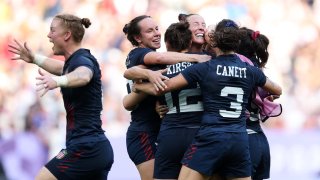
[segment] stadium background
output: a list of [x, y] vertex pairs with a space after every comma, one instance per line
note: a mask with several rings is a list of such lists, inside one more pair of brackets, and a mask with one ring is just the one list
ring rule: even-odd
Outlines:
[[[9, 60], [12, 55], [6, 50], [14, 37], [19, 41], [27, 41], [33, 51], [46, 55], [52, 55], [52, 45], [48, 40], [47, 35], [52, 17], [59, 13], [70, 13], [91, 19], [92, 24], [86, 31], [83, 46], [90, 49], [100, 62], [103, 75], [104, 109], [102, 115], [103, 127], [114, 148], [115, 162], [109, 176], [111, 180], [134, 180], [139, 179], [138, 173], [127, 155], [125, 144], [125, 133], [130, 120], [130, 114], [122, 106], [122, 98], [126, 93], [126, 81], [123, 77], [126, 55], [132, 47], [126, 39], [122, 31], [124, 24], [137, 15], [146, 14], [151, 15], [159, 24], [162, 34], [168, 25], [177, 21], [178, 13], [198, 13], [205, 18], [207, 25], [214, 24], [223, 18], [233, 19], [241, 25], [257, 30], [268, 36], [271, 42], [269, 50], [270, 56], [266, 71], [266, 75], [283, 85], [283, 95], [279, 100], [284, 107], [282, 115], [271, 119], [263, 126], [270, 142], [272, 158], [271, 180], [309, 180], [320, 179], [320, 70], [320, 0], [178, 0], [38, 0], [0, 0], [0, 158], [8, 179], [18, 180], [33, 179], [34, 175], [47, 160], [57, 154], [64, 145], [65, 133], [65, 115], [61, 95], [58, 89], [50, 92], [41, 98], [36, 94], [35, 85], [37, 73], [37, 66]], [[164, 43], [159, 51], [165, 51]], [[27, 123], [29, 128], [25, 129]], [[4, 179], [3, 174], [0, 178]]]

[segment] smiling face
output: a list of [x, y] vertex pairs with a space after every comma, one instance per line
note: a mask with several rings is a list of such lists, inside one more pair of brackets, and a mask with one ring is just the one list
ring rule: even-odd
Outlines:
[[50, 31], [47, 36], [49, 39], [49, 41], [53, 43], [53, 47], [52, 48], [54, 55], [64, 55], [64, 48], [63, 48], [68, 37], [67, 38], [67, 33], [68, 31], [63, 27], [60, 19], [56, 18], [55, 17], [52, 21], [50, 28]]
[[136, 36], [135, 38], [138, 43], [139, 43], [139, 47], [145, 47], [153, 49], [157, 49], [161, 47], [161, 34], [159, 30], [158, 26], [152, 18], [146, 18], [142, 20], [138, 24], [140, 28], [140, 35]]
[[192, 43], [194, 44], [203, 45], [205, 42], [204, 36], [206, 31], [206, 25], [204, 19], [199, 15], [192, 15], [188, 17], [187, 16], [187, 20], [190, 25], [189, 29], [192, 31]]

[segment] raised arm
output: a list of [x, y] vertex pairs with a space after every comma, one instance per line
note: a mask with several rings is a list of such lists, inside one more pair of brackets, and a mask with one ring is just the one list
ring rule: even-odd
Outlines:
[[28, 46], [26, 42], [23, 45], [19, 42], [15, 40], [14, 39], [15, 44], [9, 44], [9, 51], [16, 55], [16, 56], [10, 59], [15, 60], [22, 60], [28, 63], [32, 63], [36, 64], [40, 67], [44, 69], [52, 74], [57, 75], [61, 75], [63, 69], [64, 63], [63, 61], [49, 58], [44, 56], [39, 55], [35, 55], [32, 51]]
[[175, 64], [181, 62], [204, 62], [210, 60], [212, 57], [208, 55], [192, 54], [183, 53], [173, 52], [150, 52], [146, 54], [144, 58], [144, 62], [146, 65], [163, 64]]

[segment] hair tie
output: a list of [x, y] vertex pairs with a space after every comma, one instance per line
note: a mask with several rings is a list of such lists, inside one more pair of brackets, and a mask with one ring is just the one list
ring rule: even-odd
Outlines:
[[259, 36], [260, 32], [258, 31], [254, 31], [251, 36], [254, 41], [255, 41], [258, 36]]
[[236, 24], [234, 24], [236, 23], [230, 20], [228, 20], [225, 25], [225, 27], [231, 27], [238, 28], [238, 25]]

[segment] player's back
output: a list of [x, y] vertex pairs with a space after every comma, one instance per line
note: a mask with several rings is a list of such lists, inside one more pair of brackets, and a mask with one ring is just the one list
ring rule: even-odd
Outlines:
[[[164, 102], [168, 107], [168, 113], [164, 117], [162, 121], [161, 130], [164, 130], [170, 128], [182, 127], [189, 128], [200, 128], [201, 118], [203, 113], [203, 109], [202, 98], [200, 87], [197, 83], [192, 83], [187, 86], [181, 89], [173, 91], [167, 93], [163, 96]], [[195, 64], [194, 63], [188, 62], [181, 62], [176, 64], [170, 65], [167, 68], [166, 76], [170, 78], [174, 77], [187, 68]]]
[[246, 132], [245, 123], [245, 109], [249, 97], [253, 88], [257, 85], [263, 85], [265, 82], [265, 77], [260, 70], [243, 62], [235, 55], [222, 55], [208, 62], [197, 65], [200, 67], [194, 67], [196, 70], [192, 72], [190, 78], [198, 79], [202, 91], [204, 108], [204, 115], [202, 121], [203, 125], [212, 125], [217, 132]]

